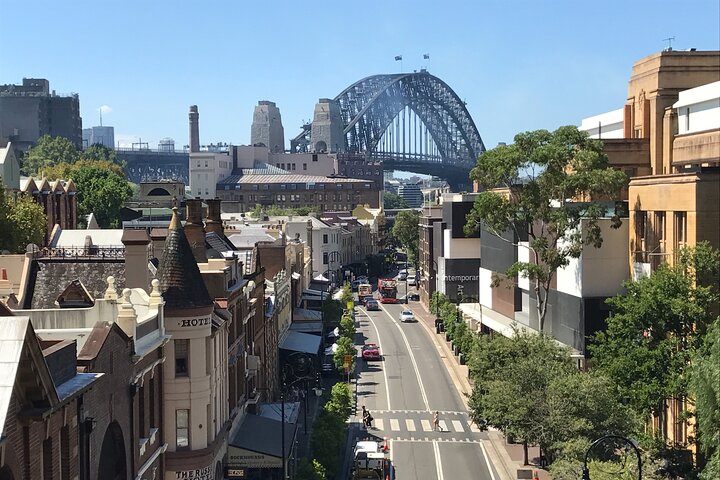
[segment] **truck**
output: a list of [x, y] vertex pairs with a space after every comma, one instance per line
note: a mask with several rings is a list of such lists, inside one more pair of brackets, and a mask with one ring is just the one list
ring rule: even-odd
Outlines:
[[387, 457], [387, 450], [381, 442], [368, 440], [356, 442], [353, 452], [354, 458], [353, 462], [352, 475], [352, 480], [365, 479], [373, 479], [382, 480], [389, 477], [394, 477], [391, 466], [390, 461]]
[[378, 290], [380, 294], [380, 303], [397, 303], [397, 281], [392, 278], [378, 279]]
[[372, 289], [372, 285], [371, 285], [367, 283], [363, 283], [358, 286], [358, 296], [360, 303], [364, 304], [367, 297], [372, 297], [373, 294]]

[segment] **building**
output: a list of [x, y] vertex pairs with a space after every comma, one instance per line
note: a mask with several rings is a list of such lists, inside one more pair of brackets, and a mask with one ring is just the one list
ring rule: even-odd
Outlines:
[[54, 90], [50, 92], [49, 81], [44, 79], [23, 78], [22, 85], [0, 85], [0, 138], [5, 138], [13, 142], [18, 150], [24, 152], [34, 145], [40, 137], [44, 135], [65, 137], [73, 143], [78, 149], [82, 148], [82, 120], [80, 116], [79, 99], [78, 94], [64, 95], [57, 95]]
[[342, 278], [342, 268], [341, 243], [342, 227], [330, 225], [314, 217], [292, 217], [285, 220], [285, 233], [288, 238], [297, 238], [309, 247], [312, 258], [312, 271], [311, 275], [312, 280], [321, 275], [332, 284], [340, 285]]
[[331, 176], [326, 177], [303, 175], [294, 175], [282, 173], [232, 175], [217, 183], [217, 195], [223, 202], [223, 210], [230, 212], [250, 212], [257, 206], [268, 207], [272, 205], [284, 208], [310, 207], [320, 211], [333, 210], [352, 210], [358, 206], [367, 204], [373, 208], [378, 208], [380, 195], [374, 183], [362, 180]]
[[[419, 230], [419, 268], [420, 276], [419, 280], [420, 300], [426, 307], [429, 307], [431, 298], [433, 294], [437, 289], [438, 280], [437, 275], [438, 265], [437, 260], [440, 256], [440, 248], [436, 249], [435, 232], [442, 233], [442, 207], [438, 205], [431, 205], [423, 208], [420, 219]], [[438, 244], [442, 243], [442, 238], [438, 238]]]
[[409, 208], [420, 208], [423, 204], [423, 193], [419, 185], [415, 184], [407, 183], [401, 183], [398, 187], [397, 193], [406, 203]]
[[253, 120], [251, 127], [251, 144], [254, 146], [263, 146], [275, 153], [280, 153], [284, 151], [284, 130], [280, 112], [275, 103], [270, 101], [259, 101], [254, 111]]
[[111, 149], [115, 149], [114, 132], [114, 127], [110, 126], [96, 126], [82, 129], [82, 136], [83, 148], [87, 148], [93, 145], [99, 144]]
[[73, 229], [77, 227], [77, 191], [74, 183], [71, 179], [50, 181], [44, 178], [22, 177], [20, 189], [21, 193], [31, 198], [42, 207], [47, 219], [47, 230], [45, 241], [46, 245], [56, 225], [63, 229]]
[[20, 170], [19, 163], [15, 154], [15, 150], [12, 143], [0, 138], [0, 180], [5, 190], [9, 192], [18, 192], [20, 189]]

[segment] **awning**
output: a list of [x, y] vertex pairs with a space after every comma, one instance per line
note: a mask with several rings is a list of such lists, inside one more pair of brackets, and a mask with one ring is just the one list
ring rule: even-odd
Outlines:
[[[228, 444], [227, 455], [227, 465], [232, 467], [245, 468], [282, 468], [282, 446], [280, 440], [282, 436], [282, 422], [261, 416], [249, 414], [244, 419], [237, 432]], [[284, 444], [286, 455], [291, 452], [294, 443], [297, 424], [286, 423]]]
[[315, 333], [320, 334], [323, 328], [323, 324], [320, 320], [320, 322], [292, 322], [289, 327], [289, 330], [298, 332], [309, 333]]
[[322, 312], [320, 311], [306, 309], [300, 308], [295, 308], [293, 311], [293, 321], [322, 321]]
[[289, 330], [286, 336], [283, 340], [280, 346], [281, 349], [289, 350], [311, 354], [317, 354], [319, 350], [321, 340], [320, 336]]
[[313, 278], [314, 281], [323, 282], [328, 283], [329, 281], [330, 280], [323, 275], [321, 274]]

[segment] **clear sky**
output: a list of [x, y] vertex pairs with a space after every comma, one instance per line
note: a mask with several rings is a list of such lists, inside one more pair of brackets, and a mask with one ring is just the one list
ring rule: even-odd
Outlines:
[[666, 47], [671, 36], [673, 49], [720, 50], [720, 0], [503, 1], [499, 0], [322, 1], [74, 0], [65, 2], [0, 0], [4, 20], [0, 29], [0, 84], [21, 82], [23, 77], [44, 77], [58, 93], [78, 92], [84, 127], [99, 125], [99, 108], [104, 108], [103, 124], [115, 127], [116, 140], [126, 143], [140, 139], [154, 147], [159, 139], [171, 136], [180, 147], [188, 143], [188, 106], [199, 105], [201, 142], [249, 143], [253, 109], [258, 100], [272, 100], [280, 107], [287, 141], [299, 132], [302, 121], [310, 119], [318, 97], [334, 97], [348, 85], [368, 75], [399, 72], [401, 65], [393, 57], [403, 55], [402, 66], [405, 72], [425, 66], [463, 98], [488, 149], [500, 142], [511, 142], [516, 132], [578, 123], [583, 118], [622, 107], [633, 62]]

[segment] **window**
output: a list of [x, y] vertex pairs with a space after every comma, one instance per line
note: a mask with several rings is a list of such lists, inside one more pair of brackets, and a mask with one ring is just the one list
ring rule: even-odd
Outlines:
[[53, 480], [53, 464], [52, 460], [53, 454], [52, 436], [42, 442], [42, 464], [43, 480]]
[[205, 167], [208, 167], [208, 160], [205, 160]]
[[287, 186], [286, 184], [281, 184], [280, 187], [281, 190], [286, 190]]
[[685, 113], [685, 128], [686, 132], [689, 132], [690, 128], [690, 109], [691, 108], [687, 107]]
[[178, 339], [174, 340], [175, 352], [175, 377], [188, 377], [188, 361], [189, 339]]
[[185, 409], [176, 410], [176, 446], [178, 450], [183, 449], [189, 448], [189, 410]]
[[139, 433], [140, 437], [146, 437], [146, 420], [145, 397], [145, 389], [144, 385], [139, 388], [138, 396], [138, 407]]
[[314, 162], [318, 161], [318, 157], [317, 154], [313, 154], [312, 157], [312, 161]]
[[307, 170], [307, 163], [303, 163], [303, 170]]
[[328, 264], [328, 254], [327, 252], [323, 252], [323, 264], [326, 265]]
[[294, 163], [291, 164], [292, 168], [291, 168], [293, 171], [296, 170], [296, 164]]
[[299, 185], [295, 184], [290, 184], [290, 190], [297, 190], [297, 186]]
[[336, 185], [336, 189], [342, 189], [343, 187], [343, 185], [339, 183], [337, 184]]
[[155, 381], [152, 377], [149, 382], [149, 389], [150, 393], [149, 398], [149, 427], [153, 428], [157, 426], [156, 420], [155, 409], [155, 400], [157, 393], [155, 387]]
[[665, 247], [666, 232], [665, 227], [665, 212], [655, 212], [655, 234], [657, 241], [660, 253], [666, 252]]
[[261, 188], [263, 190], [269, 190], [270, 185], [268, 184], [263, 184]]
[[327, 244], [328, 242], [328, 236], [327, 234], [323, 234], [323, 244]]
[[69, 426], [66, 425], [61, 428], [60, 435], [60, 476], [61, 480], [70, 480], [70, 443]]
[[687, 240], [687, 212], [674, 212], [675, 246], [675, 250], [685, 247]]

